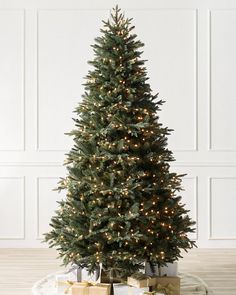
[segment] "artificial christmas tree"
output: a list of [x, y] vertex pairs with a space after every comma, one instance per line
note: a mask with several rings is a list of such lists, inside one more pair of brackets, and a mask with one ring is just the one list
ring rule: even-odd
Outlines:
[[96, 43], [93, 47], [95, 55], [94, 60], [89, 62], [93, 67], [86, 76], [85, 91], [82, 101], [76, 109], [75, 128], [70, 134], [74, 140], [74, 146], [68, 154], [66, 161], [68, 176], [60, 181], [58, 189], [67, 191], [66, 199], [62, 200], [56, 214], [51, 221], [52, 230], [44, 236], [50, 247], [56, 247], [65, 265], [72, 263], [93, 272], [102, 264], [103, 270], [116, 271], [123, 277], [143, 268], [145, 262], [160, 266], [178, 259], [181, 255], [181, 249], [187, 250], [194, 246], [194, 242], [188, 239], [187, 233], [195, 231], [191, 228], [194, 224], [187, 214], [187, 210], [180, 204], [181, 198], [178, 194], [181, 189], [181, 180], [182, 176], [170, 171], [170, 162], [174, 160], [172, 153], [167, 147], [167, 138], [171, 130], [159, 123], [158, 113], [163, 102], [153, 95], [149, 84], [140, 49], [143, 45], [132, 32], [131, 19], [126, 19], [116, 6], [111, 15], [111, 19], [104, 23], [101, 36], [95, 39]]

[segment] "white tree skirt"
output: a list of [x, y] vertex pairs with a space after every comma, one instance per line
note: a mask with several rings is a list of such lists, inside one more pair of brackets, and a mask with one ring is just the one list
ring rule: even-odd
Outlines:
[[[180, 295], [205, 295], [212, 294], [206, 289], [208, 289], [206, 284], [199, 278], [195, 276], [188, 274], [178, 274], [181, 278], [181, 291]], [[32, 294], [35, 295], [61, 295], [62, 293], [61, 294], [57, 293], [57, 289], [55, 281], [55, 274], [60, 274], [58, 273], [54, 273], [45, 277], [39, 281], [35, 283], [32, 289]], [[119, 295], [127, 295], [126, 288], [124, 287], [123, 292], [121, 287], [120, 289], [119, 287]], [[114, 293], [116, 294], [116, 290]]]

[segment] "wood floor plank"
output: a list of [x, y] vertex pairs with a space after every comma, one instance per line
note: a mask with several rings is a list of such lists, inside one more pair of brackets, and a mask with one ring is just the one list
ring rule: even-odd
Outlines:
[[[40, 279], [50, 273], [63, 269], [60, 265], [62, 262], [56, 259], [57, 253], [52, 249], [0, 249], [0, 295], [31, 295], [31, 288], [35, 281]], [[183, 255], [184, 258], [179, 261], [179, 272], [186, 272], [201, 277], [208, 285], [213, 292], [214, 295], [236, 295], [236, 249], [194, 249], [188, 253]]]

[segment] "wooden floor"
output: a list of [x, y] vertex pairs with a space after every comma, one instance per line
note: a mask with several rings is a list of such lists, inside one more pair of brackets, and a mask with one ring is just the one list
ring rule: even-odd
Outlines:
[[[56, 252], [51, 249], [0, 249], [0, 295], [27, 295], [32, 294], [30, 290], [34, 282], [46, 275], [57, 270], [61, 269], [59, 265], [61, 263], [56, 259]], [[193, 249], [189, 254], [185, 254], [183, 259], [179, 262], [179, 271], [191, 273], [200, 276], [208, 285], [214, 293], [216, 295], [236, 295], [236, 249]]]
[[194, 274], [202, 278], [208, 285], [210, 290], [212, 290], [214, 295], [236, 295], [236, 249], [192, 249], [189, 253], [184, 255], [184, 259], [179, 262], [179, 271]]

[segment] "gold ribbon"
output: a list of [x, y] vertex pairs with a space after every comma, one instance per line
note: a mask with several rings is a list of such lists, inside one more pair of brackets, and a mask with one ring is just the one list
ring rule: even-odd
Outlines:
[[171, 284], [169, 284], [165, 287], [160, 284], [158, 284], [155, 289], [156, 289], [157, 292], [162, 292], [167, 295], [172, 295], [174, 290], [175, 290], [175, 287]]

